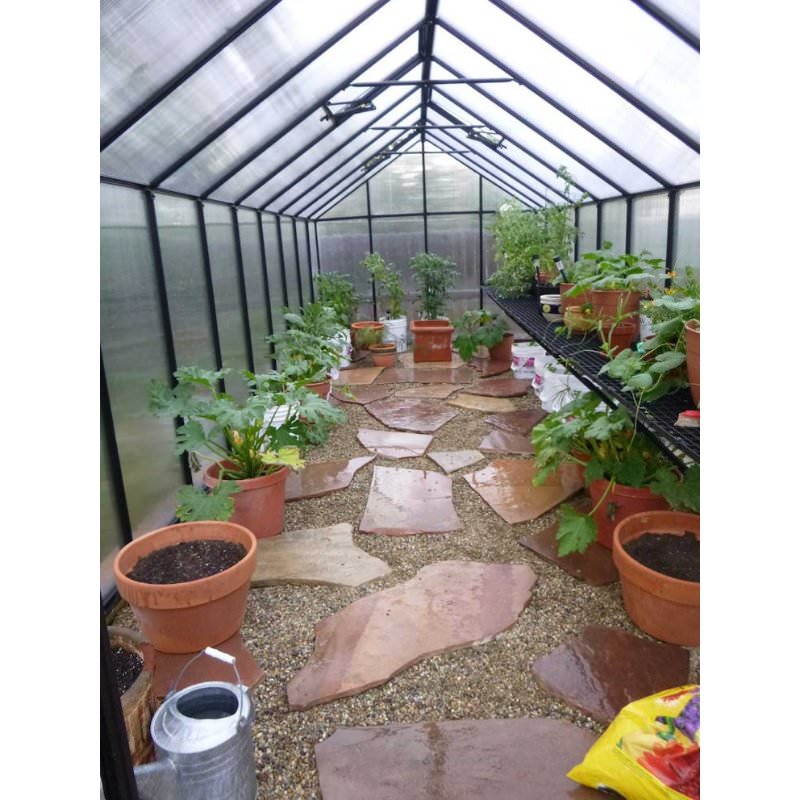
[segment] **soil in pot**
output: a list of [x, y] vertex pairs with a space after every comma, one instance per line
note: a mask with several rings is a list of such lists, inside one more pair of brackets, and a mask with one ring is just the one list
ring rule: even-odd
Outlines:
[[636, 539], [623, 545], [624, 550], [634, 559], [650, 569], [677, 579], [700, 583], [700, 543], [691, 532], [687, 531], [681, 536], [669, 534], [651, 533], [644, 533]]
[[246, 554], [246, 549], [239, 543], [222, 540], [193, 540], [183, 542], [156, 550], [141, 558], [127, 574], [130, 579], [145, 583], [156, 584], [171, 584], [197, 580], [222, 572], [242, 560]]
[[141, 672], [144, 664], [143, 658], [123, 647], [111, 647], [111, 667], [115, 683], [120, 697], [132, 686], [134, 682]]

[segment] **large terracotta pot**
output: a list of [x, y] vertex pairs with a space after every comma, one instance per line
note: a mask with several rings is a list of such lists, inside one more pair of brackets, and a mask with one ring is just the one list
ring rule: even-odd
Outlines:
[[489, 356], [490, 360], [495, 361], [511, 363], [512, 359], [512, 347], [514, 343], [514, 334], [510, 332], [506, 332], [500, 342], [489, 349]]
[[[593, 515], [598, 527], [598, 542], [608, 549], [612, 549], [613, 535], [614, 529], [619, 522], [627, 517], [640, 512], [654, 510], [667, 510], [670, 506], [662, 496], [654, 494], [649, 488], [637, 488], [616, 484]], [[591, 482], [588, 488], [594, 509], [605, 492], [609, 482], [603, 479], [598, 479]]]
[[448, 320], [440, 319], [433, 320], [412, 320], [409, 326], [414, 337], [413, 358], [414, 362], [429, 362], [448, 361], [452, 360], [451, 346], [452, 336], [454, 329]]
[[[235, 481], [241, 490], [233, 495], [234, 511], [229, 521], [243, 526], [252, 531], [257, 538], [265, 538], [277, 535], [282, 531], [284, 522], [285, 494], [285, 485], [289, 470], [289, 467], [284, 467], [269, 475]], [[204, 474], [204, 484], [213, 489], [219, 481], [219, 464], [210, 464]], [[224, 467], [229, 462], [221, 462]]]
[[609, 358], [613, 358], [622, 350], [629, 349], [635, 337], [636, 327], [631, 320], [624, 320], [613, 326], [603, 326], [603, 334], [606, 341], [610, 346]]
[[634, 623], [645, 632], [658, 639], [674, 644], [691, 647], [698, 646], [700, 642], [700, 583], [677, 579], [652, 570], [634, 559], [624, 549], [624, 545], [645, 533], [661, 533], [682, 535], [688, 530], [700, 539], [700, 515], [670, 511], [657, 511], [634, 514], [621, 521], [613, 533], [613, 561], [619, 572], [625, 608]]
[[330, 392], [331, 384], [330, 380], [329, 380], [306, 384], [306, 388], [314, 393], [323, 399], [327, 399]]
[[141, 671], [132, 684], [120, 697], [132, 763], [134, 767], [154, 760], [154, 749], [150, 731], [151, 719], [157, 704], [153, 691], [152, 682], [155, 653], [152, 645], [137, 631], [119, 626], [108, 626], [109, 647], [123, 649], [138, 656], [143, 662]]
[[[114, 561], [114, 575], [119, 593], [130, 605], [140, 624], [143, 634], [157, 650], [168, 653], [189, 653], [222, 643], [238, 631], [243, 620], [250, 583], [256, 564], [257, 541], [251, 531], [240, 525], [227, 522], [203, 521], [170, 525], [139, 537], [120, 550]], [[182, 542], [214, 538], [243, 544], [247, 552], [243, 559], [227, 569], [206, 578], [172, 584], [151, 584], [133, 580], [126, 575], [141, 558], [157, 550]]]
[[687, 369], [690, 388], [693, 400], [696, 406], [700, 408], [700, 323], [695, 320], [690, 320], [685, 325]]
[[566, 296], [567, 292], [572, 289], [575, 285], [574, 283], [561, 283], [559, 286], [559, 291], [561, 298], [561, 305], [562, 315], [565, 311], [565, 309], [571, 306], [581, 306], [592, 302], [590, 291], [585, 291], [571, 297]]
[[638, 339], [640, 327], [639, 314], [639, 306], [641, 298], [641, 293], [637, 291], [623, 290], [609, 290], [605, 291], [599, 290], [592, 290], [590, 294], [594, 312], [596, 319], [612, 322], [616, 317], [620, 302], [622, 303], [622, 313], [634, 313], [634, 315], [628, 318], [635, 326], [634, 340]]

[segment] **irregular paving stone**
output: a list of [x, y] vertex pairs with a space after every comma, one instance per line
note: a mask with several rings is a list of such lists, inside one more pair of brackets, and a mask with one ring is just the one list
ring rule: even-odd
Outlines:
[[371, 415], [388, 427], [397, 429], [423, 433], [430, 433], [436, 431], [449, 421], [455, 417], [458, 413], [445, 408], [438, 402], [431, 400], [410, 398], [406, 399], [377, 401], [363, 406]]
[[[619, 575], [613, 561], [611, 550], [595, 542], [583, 553], [574, 553], [564, 557], [558, 557], [558, 542], [556, 535], [559, 524], [558, 520], [543, 530], [521, 536], [519, 543], [560, 568], [577, 579], [583, 580], [588, 584], [594, 586], [606, 585], [618, 581]], [[571, 502], [576, 509], [584, 513], [590, 511], [592, 504], [588, 497]]]
[[363, 597], [317, 624], [315, 646], [309, 662], [287, 684], [289, 709], [301, 710], [342, 697], [352, 696], [384, 683], [398, 673], [428, 656], [487, 641], [513, 625], [530, 600], [536, 576], [529, 566], [458, 561], [444, 561], [425, 566], [410, 580], [386, 590]]
[[472, 488], [510, 525], [535, 519], [567, 499], [583, 487], [576, 465], [568, 464], [563, 466], [540, 487], [534, 487], [531, 482], [535, 474], [535, 466], [532, 460], [509, 460], [497, 459], [483, 469], [463, 476]]
[[461, 393], [456, 397], [445, 402], [458, 407], [485, 412], [509, 412], [515, 409], [513, 402], [509, 399], [479, 396], [472, 394], [467, 394]]
[[454, 369], [448, 367], [432, 368], [387, 368], [376, 380], [376, 384], [395, 383], [446, 383], [465, 384], [473, 381], [474, 373], [467, 367], [462, 366]]
[[323, 800], [478, 800], [600, 800], [608, 795], [575, 783], [566, 777], [567, 772], [582, 760], [597, 738], [593, 733], [565, 721], [543, 718], [462, 720], [337, 729], [330, 737], [314, 746]]
[[398, 354], [398, 367], [408, 368], [425, 369], [455, 369], [464, 365], [463, 361], [457, 353], [453, 352], [450, 361], [438, 362], [414, 362], [412, 349], [402, 354]]
[[393, 391], [390, 387], [379, 385], [356, 385], [349, 388], [349, 393], [345, 393], [343, 388], [333, 390], [332, 394], [333, 398], [342, 402], [351, 403], [364, 404], [389, 397]]
[[485, 422], [493, 426], [509, 432], [529, 436], [533, 427], [546, 417], [548, 412], [541, 409], [526, 409], [524, 410], [517, 410], [512, 412], [495, 414], [485, 418]]
[[673, 645], [653, 642], [621, 630], [592, 625], [585, 628], [579, 638], [572, 637], [549, 654], [534, 661], [532, 665], [533, 674], [542, 686], [579, 710], [601, 722], [611, 722], [626, 704], [660, 691], [685, 684], [689, 681], [689, 650]]
[[429, 452], [427, 455], [441, 467], [447, 474], [467, 466], [477, 463], [485, 458], [484, 454], [477, 450], [460, 450], [456, 451], [445, 451]]
[[376, 455], [372, 455], [327, 462], [308, 464], [299, 472], [290, 472], [286, 482], [286, 493], [285, 498], [286, 502], [322, 496], [338, 490], [347, 488], [358, 470], [375, 459]]
[[[199, 658], [184, 672], [179, 686], [175, 686], [175, 682], [184, 667], [197, 653], [180, 654], [166, 653], [154, 649], [153, 692], [159, 702], [163, 700], [172, 688], [178, 690], [194, 684], [209, 681], [218, 681], [235, 682], [235, 676], [230, 666], [210, 657]], [[215, 649], [219, 650], [235, 657], [242, 682], [250, 691], [264, 679], [264, 672], [246, 646], [239, 631], [221, 644], [214, 645]]]
[[518, 397], [526, 395], [532, 387], [529, 380], [510, 378], [503, 379], [494, 379], [481, 381], [476, 385], [463, 390], [464, 393], [491, 397]]
[[392, 570], [384, 561], [370, 555], [353, 544], [352, 538], [353, 528], [351, 524], [342, 523], [326, 527], [285, 532], [278, 536], [258, 540], [257, 563], [251, 583], [252, 587], [286, 584], [313, 584], [355, 586], [389, 574]]
[[367, 450], [389, 458], [397, 458], [420, 457], [424, 455], [427, 448], [434, 439], [431, 435], [393, 431], [389, 432], [362, 428], [358, 430], [357, 437], [359, 441]]
[[382, 367], [360, 367], [356, 368], [351, 368], [341, 371], [338, 379], [332, 382], [334, 386], [368, 384], [372, 384], [385, 368]]
[[474, 358], [467, 364], [478, 372], [479, 377], [486, 378], [499, 375], [510, 370], [511, 365], [510, 362], [500, 361], [495, 361], [487, 359], [480, 359]]
[[373, 471], [373, 478], [364, 514], [359, 528], [361, 532], [388, 535], [410, 535], [420, 533], [442, 533], [464, 529], [452, 502], [452, 479], [436, 472], [376, 466]]
[[406, 388], [395, 393], [395, 398], [415, 398], [444, 399], [448, 397], [461, 387], [451, 384], [430, 384], [421, 386]]
[[479, 448], [491, 452], [517, 454], [529, 454], [533, 453], [532, 445], [529, 437], [524, 435], [509, 432], [497, 429], [493, 429], [480, 443]]

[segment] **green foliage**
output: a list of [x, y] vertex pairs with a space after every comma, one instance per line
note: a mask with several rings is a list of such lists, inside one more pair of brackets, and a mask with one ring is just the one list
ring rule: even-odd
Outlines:
[[334, 272], [320, 273], [314, 276], [316, 293], [321, 305], [331, 307], [334, 311], [337, 323], [343, 327], [348, 328], [356, 319], [359, 303], [359, 297], [349, 274]]
[[361, 349], [367, 349], [372, 345], [382, 343], [383, 337], [383, 329], [377, 329], [373, 327], [363, 327], [357, 329], [354, 336], [356, 346]]
[[410, 267], [419, 292], [419, 299], [422, 319], [437, 319], [443, 316], [447, 290], [455, 285], [458, 275], [458, 271], [455, 263], [433, 253], [417, 253], [409, 262]]
[[[538, 257], [540, 272], [543, 276], [558, 279], [553, 261], [558, 256], [565, 271], [571, 270], [574, 247], [579, 231], [572, 221], [574, 209], [584, 201], [587, 195], [583, 194], [577, 201], [543, 207], [536, 211], [530, 211], [517, 201], [509, 201], [502, 206], [494, 216], [491, 231], [495, 241], [499, 269], [488, 279], [488, 283], [503, 297], [510, 298], [529, 294], [534, 276], [534, 257]], [[564, 184], [562, 193], [568, 195], [574, 181], [565, 168], [561, 167], [557, 174]]]
[[[597, 479], [609, 480], [609, 491], [617, 484], [638, 488], [646, 487], [665, 498], [673, 508], [699, 513], [699, 468], [690, 468], [684, 476], [665, 457], [650, 438], [638, 431], [630, 415], [624, 407], [608, 409], [597, 394], [589, 392], [579, 396], [556, 412], [550, 414], [531, 431], [531, 438], [536, 466], [534, 485], [541, 485], [565, 463], [584, 463], [586, 485]], [[596, 525], [589, 515], [580, 514], [567, 504], [561, 505], [558, 535], [560, 557], [575, 552], [583, 552], [596, 538]]]
[[[175, 515], [180, 522], [187, 522], [208, 520], [225, 521], [229, 520], [233, 513], [234, 507], [232, 496], [242, 490], [235, 481], [220, 480], [212, 491], [207, 492], [202, 489], [189, 485], [183, 486], [177, 492], [178, 504]], [[223, 469], [219, 475], [224, 476]]]
[[380, 305], [388, 319], [397, 319], [403, 316], [402, 307], [402, 302], [404, 295], [400, 280], [400, 275], [391, 263], [387, 263], [377, 251], [366, 255], [364, 259], [360, 262], [360, 266], [368, 270], [375, 282], [376, 292]]
[[480, 346], [492, 347], [500, 343], [508, 327], [504, 320], [500, 319], [497, 313], [483, 309], [465, 311], [463, 315], [452, 323], [456, 332], [453, 343], [460, 356], [465, 362], [472, 358]]
[[651, 254], [645, 250], [638, 255], [630, 254], [611, 255], [612, 242], [605, 241], [601, 250], [583, 254], [581, 269], [583, 274], [572, 289], [567, 293], [567, 298], [591, 290], [613, 291], [630, 290], [645, 290], [655, 285], [665, 277], [663, 259], [648, 258]]

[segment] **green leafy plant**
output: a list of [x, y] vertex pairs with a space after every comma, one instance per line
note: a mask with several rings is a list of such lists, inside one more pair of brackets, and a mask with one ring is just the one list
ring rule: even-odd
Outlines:
[[382, 343], [383, 337], [383, 329], [379, 329], [372, 327], [364, 327], [357, 329], [354, 335], [356, 346], [361, 349], [367, 349], [372, 345]]
[[356, 319], [360, 299], [349, 274], [332, 271], [330, 272], [316, 274], [314, 278], [317, 297], [321, 305], [331, 307], [334, 311], [336, 320], [339, 325], [348, 328]]
[[[529, 294], [534, 277], [534, 258], [538, 259], [540, 274], [546, 278], [558, 279], [554, 260], [558, 257], [566, 274], [571, 269], [575, 242], [580, 233], [573, 221], [575, 208], [588, 197], [585, 193], [573, 202], [551, 205], [535, 211], [529, 210], [516, 200], [503, 204], [495, 215], [490, 229], [495, 241], [499, 269], [489, 277], [488, 282], [501, 297], [512, 298]], [[562, 166], [556, 174], [563, 182], [562, 193], [568, 196], [574, 182], [566, 168]]]
[[400, 275], [391, 263], [387, 263], [379, 253], [374, 252], [366, 255], [364, 259], [360, 262], [360, 266], [366, 269], [374, 279], [378, 299], [387, 319], [397, 319], [403, 316], [402, 303], [404, 295], [400, 280]]
[[422, 319], [438, 319], [443, 316], [447, 291], [454, 286], [458, 277], [458, 271], [454, 262], [433, 253], [421, 252], [411, 258], [409, 264], [418, 289], [421, 314]]
[[500, 343], [508, 327], [504, 320], [500, 319], [497, 313], [483, 309], [465, 311], [463, 315], [453, 322], [456, 334], [453, 340], [453, 344], [463, 361], [469, 361], [477, 351], [480, 346], [492, 347]]
[[644, 291], [656, 285], [665, 277], [663, 259], [649, 257], [650, 253], [644, 249], [639, 255], [629, 254], [611, 254], [612, 242], [605, 241], [600, 250], [584, 254], [582, 258], [584, 274], [575, 282], [575, 286], [567, 292], [567, 297], [575, 296], [583, 292], [594, 290], [611, 291], [637, 290]]
[[669, 462], [650, 438], [637, 430], [633, 420], [624, 407], [607, 408], [598, 395], [590, 392], [581, 395], [548, 416], [531, 431], [531, 438], [536, 466], [534, 485], [541, 485], [565, 463], [584, 464], [586, 485], [597, 479], [607, 479], [608, 485], [598, 504], [587, 514], [581, 514], [568, 504], [561, 505], [557, 539], [559, 543], [559, 557], [576, 552], [583, 553], [597, 538], [597, 525], [591, 514], [597, 510], [616, 484], [639, 488], [648, 487], [653, 493], [663, 496], [672, 507], [699, 513], [699, 466], [693, 464], [682, 477], [678, 468]]

